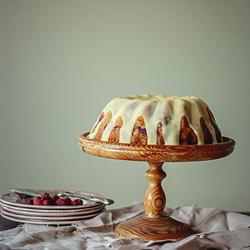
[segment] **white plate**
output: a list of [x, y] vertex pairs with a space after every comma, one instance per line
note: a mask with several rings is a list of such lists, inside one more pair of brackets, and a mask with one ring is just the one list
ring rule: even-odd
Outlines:
[[49, 221], [55, 221], [53, 222], [60, 221], [72, 221], [81, 220], [94, 217], [103, 211], [100, 211], [85, 215], [71, 216], [37, 216], [23, 215], [10, 212], [6, 211], [7, 210], [2, 209], [1, 214], [2, 212], [2, 216], [9, 216], [15, 219], [22, 220], [26, 220], [30, 222], [35, 221], [42, 221], [47, 223]]
[[[13, 192], [5, 194], [0, 197], [0, 201], [1, 215], [5, 218], [14, 221], [24, 223], [40, 224], [53, 225], [62, 225], [71, 224], [73, 221], [90, 219], [96, 216], [105, 210], [105, 204], [99, 202], [95, 202], [82, 199], [84, 205], [68, 206], [55, 206], [57, 205], [43, 206], [31, 205], [23, 204], [24, 198]], [[77, 191], [69, 191], [78, 194], [84, 194], [93, 195], [101, 197], [100, 195], [87, 192]], [[67, 190], [46, 190], [49, 192], [67, 192]], [[76, 197], [72, 197], [68, 196], [72, 199], [77, 199]]]
[[72, 220], [67, 220], [55, 221], [56, 220], [52, 221], [40, 220], [21, 219], [18, 217], [6, 215], [7, 214], [2, 213], [2, 217], [3, 217], [9, 220], [22, 223], [36, 224], [51, 225], [59, 225], [57, 226], [63, 225], [67, 225], [71, 224], [75, 221], [80, 220], [85, 220], [90, 219], [96, 216], [97, 215], [90, 217], [86, 217]]
[[[56, 206], [50, 205], [52, 206], [45, 206], [31, 205], [23, 204], [23, 201], [26, 200], [15, 193], [13, 192], [11, 193], [3, 194], [0, 198], [0, 202], [4, 204], [5, 204], [18, 207], [22, 207], [32, 209], [46, 209], [50, 210], [51, 209], [58, 210], [86, 208], [88, 208], [98, 206], [103, 203], [97, 202], [95, 202], [87, 200], [82, 199], [83, 203], [83, 205], [71, 206]], [[97, 196], [102, 197], [100, 195], [87, 192], [79, 191], [69, 191], [78, 194], [85, 194]], [[46, 190], [49, 192], [68, 192], [68, 190]], [[76, 197], [71, 197], [69, 198], [76, 199]]]
[[92, 208], [88, 208], [70, 209], [57, 210], [47, 209], [34, 209], [19, 207], [7, 205], [8, 204], [1, 203], [2, 208], [6, 211], [14, 213], [23, 215], [40, 216], [66, 216], [79, 215], [88, 214], [102, 210], [105, 208], [105, 204], [101, 204]]

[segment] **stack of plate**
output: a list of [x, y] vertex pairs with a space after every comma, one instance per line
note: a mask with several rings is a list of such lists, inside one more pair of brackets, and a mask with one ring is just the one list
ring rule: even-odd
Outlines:
[[[15, 193], [8, 193], [0, 196], [1, 213], [2, 217], [14, 221], [24, 223], [40, 224], [53, 225], [65, 225], [70, 224], [75, 221], [88, 219], [92, 218], [96, 216], [105, 210], [105, 204], [91, 201], [83, 200], [83, 205], [71, 206], [49, 206], [27, 205], [22, 203], [24, 199]], [[89, 194], [85, 192], [78, 192], [76, 193]], [[71, 199], [75, 199], [77, 197], [70, 197]], [[94, 195], [102, 197], [96, 194]]]

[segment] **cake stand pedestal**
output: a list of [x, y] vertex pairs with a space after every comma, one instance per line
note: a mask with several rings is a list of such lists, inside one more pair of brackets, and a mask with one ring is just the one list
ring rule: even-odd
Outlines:
[[232, 153], [234, 149], [235, 141], [231, 138], [223, 137], [223, 143], [204, 145], [176, 145], [170, 146], [146, 145], [126, 144], [122, 143], [112, 144], [105, 142], [93, 140], [87, 137], [89, 133], [86, 133], [78, 137], [79, 145], [84, 152], [101, 157], [124, 160], [143, 161], [148, 162], [149, 168], [145, 174], [149, 181], [149, 185], [144, 197], [144, 203], [145, 211], [144, 215], [139, 216], [121, 223], [115, 228], [115, 233], [121, 237], [138, 239], [144, 241], [148, 241], [152, 240], [159, 241], [163, 240], [176, 241], [189, 236], [195, 233], [190, 226], [182, 222], [176, 220], [164, 214], [164, 208], [166, 204], [166, 200], [164, 191], [161, 185], [162, 180], [166, 177], [166, 173], [162, 169], [164, 162], [177, 162], [200, 161], [216, 159], [225, 157]]

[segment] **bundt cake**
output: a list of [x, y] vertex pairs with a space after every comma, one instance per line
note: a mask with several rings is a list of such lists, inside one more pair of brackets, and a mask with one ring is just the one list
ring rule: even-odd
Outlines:
[[106, 141], [110, 143], [123, 143], [155, 145], [186, 145], [207, 144], [220, 143], [222, 140], [221, 132], [216, 123], [213, 115], [206, 103], [196, 97], [190, 96], [181, 97], [173, 96], [171, 97], [163, 95], [143, 95], [139, 96], [132, 96], [115, 98], [108, 103], [101, 113], [88, 136], [91, 139], [102, 141]]

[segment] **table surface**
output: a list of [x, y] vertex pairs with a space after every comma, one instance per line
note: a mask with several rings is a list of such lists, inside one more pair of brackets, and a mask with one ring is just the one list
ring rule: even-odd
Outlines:
[[[18, 225], [22, 225], [23, 223], [16, 222], [8, 220], [4, 218], [0, 215], [0, 231], [2, 231], [14, 228], [18, 226]], [[238, 213], [250, 216], [250, 212], [238, 212]]]
[[1, 216], [0, 217], [0, 231], [4, 231], [5, 230], [14, 228], [19, 225], [23, 223], [20, 223], [12, 221], [6, 219]]
[[[14, 242], [17, 247], [22, 246], [27, 243], [34, 249], [42, 246], [46, 247], [51, 245], [55, 249], [63, 249], [66, 243], [72, 249], [79, 249], [80, 244], [82, 249], [103, 249], [108, 246], [115, 249], [122, 247], [130, 250], [135, 244], [140, 249], [146, 249], [152, 246], [152, 242], [134, 241], [132, 238], [125, 241], [121, 238], [115, 236], [113, 229], [116, 225], [133, 217], [141, 215], [145, 212], [143, 202], [137, 202], [128, 207], [112, 210], [107, 210], [99, 215], [94, 220], [78, 221], [72, 226], [54, 227], [38, 226], [20, 223], [8, 220], [0, 216], [0, 234], [2, 239], [0, 244], [7, 247], [12, 246]], [[189, 248], [197, 248], [197, 245], [204, 246], [204, 249], [210, 248], [217, 249], [219, 245], [221, 248], [242, 249], [250, 245], [250, 213], [244, 213], [242, 212], [234, 213], [214, 208], [203, 208], [194, 205], [187, 207], [172, 208], [166, 207], [165, 213], [181, 221], [184, 219], [187, 224], [191, 224], [202, 234], [191, 236], [183, 241], [179, 241], [175, 243], [178, 248], [189, 246]], [[169, 241], [159, 244], [153, 243], [155, 250], [165, 246], [169, 249]], [[187, 216], [190, 212], [193, 216]], [[225, 216], [226, 213], [230, 216]]]

